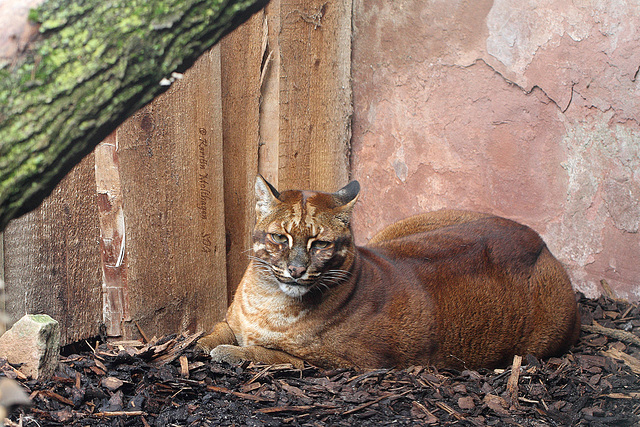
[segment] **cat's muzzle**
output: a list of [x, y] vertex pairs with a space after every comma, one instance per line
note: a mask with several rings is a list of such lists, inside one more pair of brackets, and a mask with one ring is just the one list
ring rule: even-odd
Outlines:
[[298, 279], [286, 282], [279, 281], [279, 287], [282, 292], [291, 297], [295, 298], [299, 298], [308, 293], [312, 286], [312, 283], [307, 284]]

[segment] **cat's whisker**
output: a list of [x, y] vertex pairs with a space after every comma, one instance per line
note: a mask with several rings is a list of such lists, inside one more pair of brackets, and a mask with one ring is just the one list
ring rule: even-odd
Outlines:
[[328, 274], [349, 274], [349, 272], [348, 271], [338, 270], [327, 270], [327, 271], [323, 273]]
[[325, 278], [321, 281], [324, 283], [328, 283], [335, 286], [340, 284], [345, 281], [343, 279], [333, 278]]
[[248, 258], [254, 263], [253, 265], [255, 269], [259, 271], [267, 274], [272, 277], [276, 277], [273, 269], [271, 265], [267, 262], [266, 261], [254, 256], [249, 255]]
[[325, 274], [327, 275], [335, 277], [346, 277], [344, 278], [350, 277], [351, 274], [348, 272], [334, 271], [330, 271]]
[[313, 287], [319, 290], [321, 294], [325, 292], [330, 290], [330, 287], [322, 281], [319, 281], [315, 283]]
[[249, 256], [248, 258], [256, 262], [260, 265], [263, 265], [268, 267], [271, 268], [271, 264], [270, 264], [266, 261], [260, 258], [253, 256]]
[[338, 279], [344, 280], [348, 279], [351, 275], [352, 274], [348, 271], [344, 270], [331, 270], [324, 272], [322, 276], [323, 278]]
[[269, 267], [264, 265], [257, 264], [253, 266], [255, 267], [254, 268], [260, 271], [272, 271]]

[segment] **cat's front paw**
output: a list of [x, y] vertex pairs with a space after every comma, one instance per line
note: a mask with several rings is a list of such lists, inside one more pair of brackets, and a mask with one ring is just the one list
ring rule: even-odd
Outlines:
[[245, 360], [248, 360], [242, 347], [233, 345], [219, 345], [212, 349], [209, 353], [213, 361], [218, 362], [223, 362], [235, 364], [240, 363]]
[[199, 339], [196, 344], [196, 349], [200, 350], [206, 353], [208, 353], [215, 348], [217, 344], [212, 340], [210, 335], [204, 337]]

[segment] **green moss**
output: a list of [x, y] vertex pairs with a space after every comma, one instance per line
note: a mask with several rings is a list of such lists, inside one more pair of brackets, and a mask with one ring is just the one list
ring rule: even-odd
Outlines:
[[266, 0], [231, 1], [161, 0], [48, 0], [29, 14], [29, 19], [40, 24], [41, 40], [16, 64], [0, 66], [0, 230], [4, 229], [8, 220], [34, 206], [54, 187], [61, 172], [68, 170], [129, 115], [149, 102], [167, 88], [160, 87], [158, 82], [173, 71], [181, 72], [225, 34], [233, 21], [237, 25], [249, 16], [245, 11], [266, 5]]
[[29, 315], [30, 320], [31, 320], [36, 323], [42, 323], [46, 324], [51, 323], [58, 323], [57, 321], [48, 315], [44, 314], [32, 314], [34, 315]]
[[39, 10], [37, 9], [30, 9], [28, 16], [28, 20], [33, 23], [38, 23], [42, 22], [40, 20]]

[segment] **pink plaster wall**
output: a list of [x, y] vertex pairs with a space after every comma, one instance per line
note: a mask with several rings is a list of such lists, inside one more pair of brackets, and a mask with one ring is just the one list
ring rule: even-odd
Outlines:
[[640, 4], [634, 1], [590, 2], [568, 2], [564, 0], [427, 1], [423, 0], [354, 0], [353, 79], [354, 112], [352, 150], [352, 176], [364, 186], [354, 217], [354, 230], [361, 245], [386, 224], [415, 213], [444, 208], [461, 208], [495, 213], [528, 224], [541, 234], [555, 255], [568, 267], [575, 288], [593, 297], [601, 292], [600, 280], [604, 278], [621, 298], [640, 300], [640, 116]]

